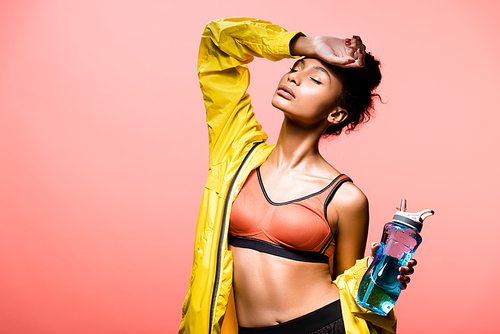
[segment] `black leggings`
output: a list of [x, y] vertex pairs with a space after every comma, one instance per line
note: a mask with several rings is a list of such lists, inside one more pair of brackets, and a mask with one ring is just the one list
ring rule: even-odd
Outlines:
[[341, 310], [340, 299], [312, 312], [297, 318], [277, 325], [262, 327], [253, 327], [251, 328], [239, 327], [238, 334], [345, 334], [344, 324], [343, 322]]

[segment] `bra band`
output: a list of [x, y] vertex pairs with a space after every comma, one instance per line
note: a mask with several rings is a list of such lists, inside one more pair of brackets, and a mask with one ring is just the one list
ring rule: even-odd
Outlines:
[[262, 240], [251, 238], [229, 235], [228, 236], [228, 243], [233, 246], [242, 248], [246, 248], [255, 250], [277, 256], [286, 258], [297, 261], [319, 263], [329, 263], [329, 258], [325, 255], [317, 252], [303, 251], [287, 248], [271, 243]]

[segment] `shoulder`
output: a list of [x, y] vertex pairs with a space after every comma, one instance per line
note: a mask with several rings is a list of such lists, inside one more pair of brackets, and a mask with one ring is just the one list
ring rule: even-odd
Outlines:
[[368, 200], [365, 194], [361, 190], [361, 189], [351, 182], [344, 182], [338, 190], [332, 201], [337, 208], [344, 210], [350, 211], [354, 210], [355, 211], [368, 208]]
[[331, 224], [339, 225], [345, 222], [352, 222], [356, 221], [362, 224], [367, 223], [368, 217], [368, 200], [365, 194], [361, 190], [361, 189], [351, 182], [344, 182], [337, 191], [328, 205], [327, 210], [328, 219]]

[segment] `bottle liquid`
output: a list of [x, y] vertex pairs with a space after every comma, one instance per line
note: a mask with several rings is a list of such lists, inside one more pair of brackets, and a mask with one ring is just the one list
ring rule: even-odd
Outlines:
[[358, 290], [357, 304], [383, 316], [387, 315], [393, 307], [398, 298], [401, 291], [401, 283], [396, 279], [399, 274], [399, 268], [406, 265], [411, 259], [414, 253], [422, 240], [420, 234], [424, 219], [434, 214], [434, 211], [429, 209], [416, 213], [412, 213], [406, 212], [406, 200], [403, 198], [400, 209], [395, 213], [392, 222], [385, 224], [379, 248], [375, 257], [370, 266], [364, 275]]

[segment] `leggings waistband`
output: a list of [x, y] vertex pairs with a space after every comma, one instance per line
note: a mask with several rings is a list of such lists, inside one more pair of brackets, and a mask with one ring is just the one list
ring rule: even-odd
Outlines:
[[311, 332], [326, 326], [342, 318], [340, 300], [337, 300], [323, 307], [304, 315], [277, 325], [262, 327], [239, 327], [238, 334], [250, 334], [254, 333], [263, 334], [302, 334]]

